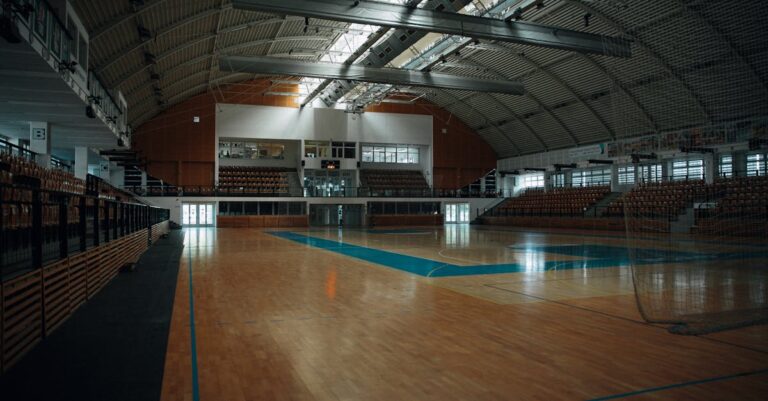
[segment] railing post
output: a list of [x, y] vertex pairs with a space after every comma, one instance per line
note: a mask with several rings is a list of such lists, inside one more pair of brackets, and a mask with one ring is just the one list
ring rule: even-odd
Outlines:
[[59, 242], [60, 258], [67, 258], [69, 250], [68, 245], [68, 201], [69, 197], [63, 197], [59, 202], [59, 215], [58, 228]]
[[39, 189], [33, 189], [32, 192], [32, 236], [32, 259], [33, 269], [38, 269], [42, 267], [42, 206]]
[[100, 207], [99, 202], [100, 204], [100, 199], [96, 198], [94, 199], [93, 214], [94, 217], [93, 222], [94, 247], [97, 247], [100, 243], [100, 238], [101, 236], [100, 231], [101, 229], [100, 224], [101, 222], [99, 217]]
[[85, 236], [86, 236], [88, 231], [86, 223], [86, 217], [87, 213], [85, 200], [85, 196], [80, 195], [80, 220], [77, 225], [77, 230], [80, 234], [80, 252], [85, 252], [86, 248], [88, 247]]

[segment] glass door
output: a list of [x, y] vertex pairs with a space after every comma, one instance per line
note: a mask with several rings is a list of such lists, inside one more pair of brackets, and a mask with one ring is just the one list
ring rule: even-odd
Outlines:
[[214, 204], [198, 204], [184, 203], [182, 206], [182, 225], [187, 226], [214, 226]]
[[464, 203], [460, 204], [446, 204], [445, 215], [445, 223], [469, 223], [470, 219], [470, 208], [468, 203]]
[[445, 221], [447, 223], [456, 223], [457, 221], [457, 205], [455, 204], [446, 204]]

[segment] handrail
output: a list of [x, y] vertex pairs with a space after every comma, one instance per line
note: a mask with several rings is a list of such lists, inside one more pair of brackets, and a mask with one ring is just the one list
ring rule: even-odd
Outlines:
[[90, 195], [46, 190], [27, 185], [0, 184], [0, 278], [4, 279], [26, 272], [42, 268], [46, 264], [64, 259], [71, 255], [143, 230], [147, 231], [147, 242], [152, 240], [152, 226], [170, 219], [170, 210], [137, 203], [105, 199]]
[[397, 188], [383, 189], [367, 187], [349, 187], [334, 191], [316, 190], [312, 188], [293, 188], [286, 191], [276, 191], [269, 189], [261, 189], [253, 190], [246, 188], [232, 188], [217, 186], [186, 186], [182, 187], [163, 185], [159, 186], [131, 186], [121, 187], [126, 191], [134, 193], [140, 196], [179, 197], [189, 196], [200, 197], [275, 197], [298, 198], [336, 198], [351, 197], [392, 198], [398, 197], [407, 198], [498, 198], [503, 197], [504, 193], [498, 192], [466, 191], [459, 189], [450, 189], [428, 188], [423, 189], [403, 188]]

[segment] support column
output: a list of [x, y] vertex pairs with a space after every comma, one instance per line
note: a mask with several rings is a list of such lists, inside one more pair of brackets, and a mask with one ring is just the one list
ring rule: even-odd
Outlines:
[[50, 168], [51, 164], [51, 147], [50, 143], [51, 129], [49, 122], [30, 122], [30, 150], [38, 154], [35, 161], [36, 163], [45, 168]]
[[611, 177], [610, 186], [611, 192], [619, 192], [620, 190], [619, 186], [618, 171], [618, 165], [612, 163], [611, 168]]
[[110, 165], [109, 161], [101, 160], [99, 166], [99, 177], [108, 182], [110, 182]]
[[86, 147], [75, 147], [75, 158], [74, 171], [75, 177], [84, 180], [86, 179], [88, 172], [88, 155], [89, 149]]
[[704, 168], [704, 178], [706, 184], [713, 184], [715, 180], [716, 175], [716, 171], [715, 160], [714, 154], [710, 153], [706, 153], [703, 158]]

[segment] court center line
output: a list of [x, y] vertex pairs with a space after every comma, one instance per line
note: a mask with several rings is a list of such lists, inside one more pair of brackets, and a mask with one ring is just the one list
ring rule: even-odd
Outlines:
[[644, 394], [678, 388], [714, 382], [734, 379], [738, 378], [764, 374], [768, 373], [768, 369], [754, 371], [737, 373], [735, 374], [715, 377], [678, 383], [662, 386], [648, 388], [635, 391], [612, 395], [588, 400], [591, 401], [604, 401], [631, 397]]
[[189, 306], [190, 330], [192, 377], [192, 395], [193, 401], [200, 401], [199, 386], [198, 363], [196, 340], [195, 320], [194, 313], [194, 300], [192, 259], [191, 244], [188, 249], [188, 258]]

